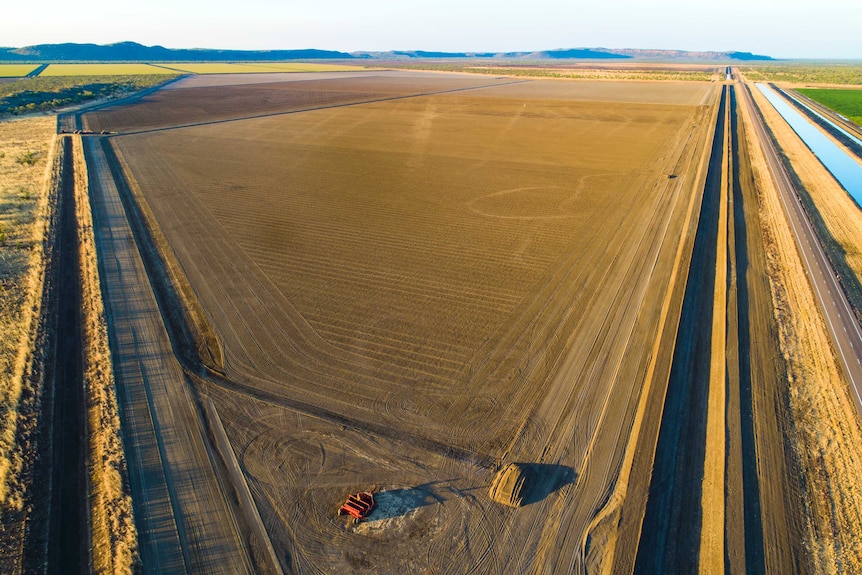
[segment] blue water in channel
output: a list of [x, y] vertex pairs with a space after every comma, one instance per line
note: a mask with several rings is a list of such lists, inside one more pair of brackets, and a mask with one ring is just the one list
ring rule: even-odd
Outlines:
[[847, 191], [858, 205], [862, 208], [862, 166], [852, 158], [821, 132], [800, 113], [765, 84], [756, 84], [757, 87], [779, 113], [832, 174]]

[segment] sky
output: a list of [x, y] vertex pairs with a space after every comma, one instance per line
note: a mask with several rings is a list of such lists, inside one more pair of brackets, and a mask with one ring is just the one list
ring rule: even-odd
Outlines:
[[523, 2], [480, 0], [303, 0], [146, 0], [138, 3], [125, 0], [41, 0], [36, 4], [17, 1], [4, 6], [0, 27], [0, 46], [17, 47], [37, 44], [71, 42], [104, 44], [128, 41], [171, 48], [280, 49], [314, 48], [345, 51], [425, 50], [434, 51], [524, 51], [584, 47], [674, 49], [701, 51], [745, 51], [781, 58], [825, 58], [862, 59], [862, 0], [597, 0], [531, 0]]

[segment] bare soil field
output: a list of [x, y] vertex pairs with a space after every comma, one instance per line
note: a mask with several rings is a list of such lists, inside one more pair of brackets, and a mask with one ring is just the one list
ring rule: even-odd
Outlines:
[[[231, 87], [180, 89], [155, 93], [134, 106], [86, 115], [88, 129], [138, 133], [110, 137], [138, 199], [151, 210], [220, 340], [224, 352], [226, 381], [208, 386], [282, 566], [286, 571], [453, 572], [569, 571], [601, 566], [607, 533], [589, 543], [590, 522], [605, 503], [618, 475], [645, 378], [668, 372], [671, 353], [660, 353], [664, 367], [654, 371], [652, 349], [666, 317], [665, 295], [690, 227], [691, 196], [703, 184], [701, 164], [716, 95], [711, 84], [657, 84], [532, 82], [415, 74]], [[540, 477], [529, 505], [513, 510], [491, 502], [486, 493], [497, 466], [510, 461], [534, 464]], [[366, 523], [354, 526], [335, 519], [335, 511], [347, 492], [374, 486], [380, 491], [381, 509]], [[146, 131], [195, 123], [194, 127]]]
[[436, 78], [420, 75], [408, 78], [393, 76], [359, 75], [346, 81], [340, 77], [320, 80], [288, 81], [282, 76], [279, 82], [266, 82], [258, 84], [236, 83], [232, 76], [226, 76], [228, 80], [201, 87], [194, 83], [192, 88], [175, 87], [171, 90], [159, 91], [145, 97], [137, 104], [121, 106], [85, 116], [84, 127], [89, 130], [126, 132], [260, 116], [317, 108], [325, 108], [352, 103], [396, 98], [433, 91], [446, 91], [472, 88], [512, 81], [462, 76]]

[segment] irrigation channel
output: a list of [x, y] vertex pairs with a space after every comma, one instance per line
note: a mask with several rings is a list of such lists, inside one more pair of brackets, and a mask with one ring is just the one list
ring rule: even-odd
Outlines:
[[[848, 193], [861, 208], [862, 206], [862, 166], [824, 134], [771, 88], [767, 85], [758, 83], [756, 86], [778, 112]], [[833, 126], [832, 122], [828, 123]]]

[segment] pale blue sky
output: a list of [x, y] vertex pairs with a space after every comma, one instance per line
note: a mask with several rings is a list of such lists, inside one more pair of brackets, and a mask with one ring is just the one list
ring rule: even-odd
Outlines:
[[129, 40], [148, 45], [157, 44], [172, 48], [206, 47], [211, 48], [264, 49], [318, 48], [347, 51], [370, 50], [513, 51], [579, 47], [648, 48], [755, 52], [783, 58], [862, 58], [862, 0], [598, 0], [590, 4], [579, 0], [531, 0], [517, 3], [482, 0], [406, 0], [398, 3], [379, 0], [321, 0], [317, 1], [237, 0], [146, 0], [136, 3], [119, 0], [40, 0], [34, 3], [15, 1], [4, 7], [0, 24], [0, 46], [23, 46], [41, 43], [90, 42], [101, 44]]

